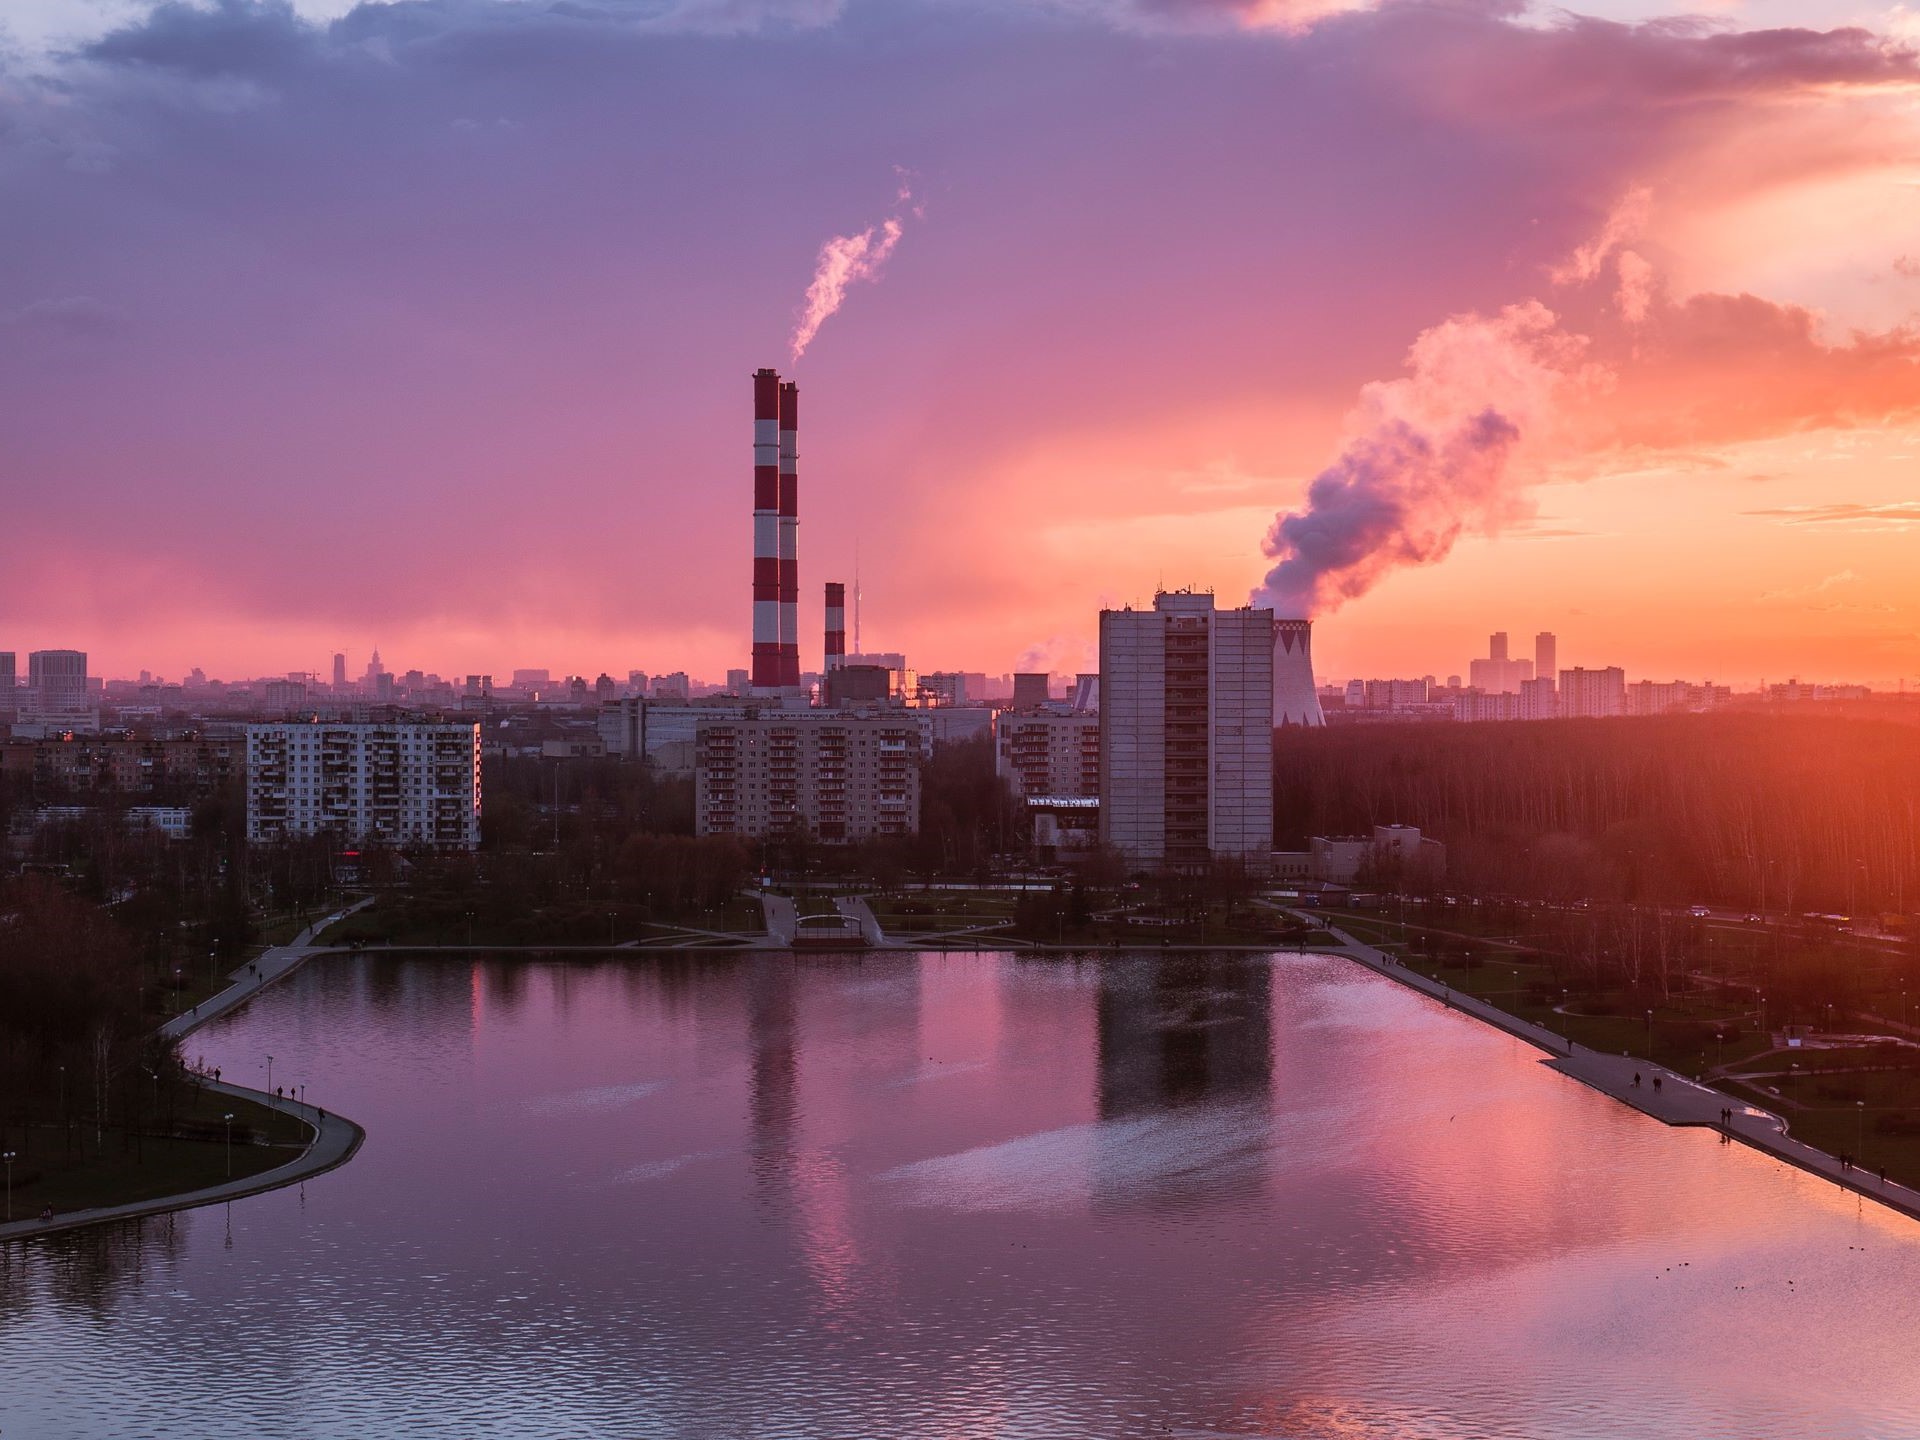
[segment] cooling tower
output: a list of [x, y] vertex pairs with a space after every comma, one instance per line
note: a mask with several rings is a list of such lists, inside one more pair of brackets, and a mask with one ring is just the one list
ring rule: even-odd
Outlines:
[[1326, 723], [1318, 701], [1310, 653], [1311, 621], [1302, 619], [1278, 619], [1275, 623], [1273, 722], [1276, 727], [1291, 725], [1320, 726]]

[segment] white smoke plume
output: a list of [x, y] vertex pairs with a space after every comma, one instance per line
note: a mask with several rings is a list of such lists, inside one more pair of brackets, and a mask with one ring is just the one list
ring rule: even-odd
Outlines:
[[856, 282], [875, 280], [902, 237], [906, 215], [920, 215], [910, 189], [903, 184], [896, 196], [896, 212], [884, 220], [854, 234], [833, 237], [822, 246], [790, 343], [791, 357], [797, 363], [824, 323], [841, 307], [848, 287]]
[[1408, 375], [1367, 385], [1348, 421], [1348, 436], [1337, 458], [1309, 486], [1305, 508], [1278, 515], [1264, 542], [1265, 553], [1276, 561], [1254, 599], [1287, 617], [1314, 618], [1369, 590], [1389, 571], [1442, 560], [1464, 533], [1490, 534], [1533, 513], [1526, 491], [1540, 476], [1538, 460], [1562, 391], [1589, 378], [1582, 364], [1585, 338], [1565, 332], [1551, 310], [1530, 300], [1491, 316], [1458, 315], [1420, 334], [1410, 351]]

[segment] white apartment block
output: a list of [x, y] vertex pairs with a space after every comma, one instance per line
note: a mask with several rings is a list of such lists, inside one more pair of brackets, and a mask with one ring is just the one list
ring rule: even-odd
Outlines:
[[1562, 718], [1597, 718], [1616, 717], [1626, 714], [1626, 683], [1624, 670], [1620, 667], [1593, 669], [1577, 667], [1560, 671], [1559, 698], [1559, 713]]
[[1200, 866], [1215, 857], [1232, 857], [1264, 870], [1272, 849], [1272, 774], [1274, 613], [1266, 609], [1216, 610], [1210, 594], [1157, 593], [1152, 611], [1100, 612], [1100, 838], [1134, 865]]
[[917, 834], [920, 808], [920, 771], [924, 728], [917, 717], [834, 713], [778, 712], [764, 717], [703, 721], [698, 730], [695, 770], [695, 823], [697, 835], [729, 834], [756, 837], [799, 831], [827, 843]]
[[335, 834], [345, 843], [471, 851], [479, 845], [482, 792], [479, 725], [470, 723], [402, 723], [263, 723], [247, 726], [247, 834], [251, 844], [322, 834]]
[[1018, 797], [1094, 797], [1099, 795], [1099, 719], [1096, 714], [1060, 713], [1024, 713], [1002, 710], [994, 720], [997, 774], [1011, 783]]

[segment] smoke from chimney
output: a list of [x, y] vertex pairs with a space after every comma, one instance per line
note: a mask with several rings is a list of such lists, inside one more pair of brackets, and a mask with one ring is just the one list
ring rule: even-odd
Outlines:
[[1525, 490], [1540, 477], [1534, 452], [1551, 425], [1557, 395], [1579, 372], [1584, 339], [1561, 330], [1553, 313], [1534, 300], [1489, 316], [1455, 316], [1421, 334], [1410, 350], [1408, 375], [1367, 385], [1348, 421], [1348, 437], [1337, 458], [1310, 483], [1304, 508], [1278, 515], [1264, 542], [1265, 553], [1276, 561], [1253, 600], [1286, 618], [1314, 618], [1367, 591], [1392, 570], [1443, 560], [1463, 533], [1491, 534], [1533, 513]]
[[896, 195], [896, 214], [853, 234], [834, 236], [822, 246], [790, 343], [792, 361], [798, 362], [823, 325], [841, 306], [849, 286], [859, 281], [875, 281], [903, 235], [906, 216], [920, 216], [909, 186], [903, 184]]

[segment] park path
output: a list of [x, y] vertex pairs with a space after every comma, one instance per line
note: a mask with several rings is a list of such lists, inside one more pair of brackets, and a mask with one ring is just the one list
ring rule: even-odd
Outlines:
[[842, 915], [855, 921], [859, 926], [862, 935], [870, 947], [877, 949], [901, 948], [886, 936], [865, 897], [845, 896], [834, 898], [835, 909]]
[[181, 1039], [204, 1024], [247, 1003], [265, 987], [288, 974], [315, 954], [328, 953], [332, 947], [317, 946], [313, 942], [321, 932], [372, 903], [371, 896], [311, 924], [285, 946], [271, 947], [254, 960], [236, 968], [228, 975], [233, 984], [161, 1026], [158, 1033], [165, 1039]]
[[308, 1144], [281, 1166], [254, 1175], [189, 1192], [115, 1206], [104, 1206], [59, 1213], [49, 1221], [30, 1219], [0, 1225], [0, 1243], [43, 1236], [99, 1224], [127, 1220], [220, 1203], [273, 1190], [331, 1170], [351, 1158], [366, 1136], [360, 1126], [345, 1118], [283, 1097], [276, 1102], [262, 1092], [211, 1079], [202, 1082], [208, 1091], [272, 1105], [305, 1121], [314, 1133]]
[[[1380, 974], [1532, 1044], [1546, 1053], [1546, 1065], [1668, 1125], [1710, 1127], [1754, 1148], [1920, 1220], [1920, 1192], [1893, 1182], [1882, 1183], [1876, 1172], [1843, 1166], [1836, 1157], [1792, 1137], [1780, 1117], [1663, 1067], [1629, 1055], [1614, 1055], [1580, 1046], [1552, 1030], [1510, 1014], [1408, 968], [1388, 954], [1329, 924], [1325, 931], [1344, 945], [1338, 953]], [[1293, 912], [1310, 923], [1322, 923], [1310, 912]]]
[[[316, 1107], [231, 1083], [205, 1079], [200, 1082], [209, 1090], [277, 1108], [300, 1118], [309, 1126], [313, 1136], [299, 1154], [272, 1170], [188, 1192], [120, 1205], [61, 1212], [50, 1220], [31, 1219], [0, 1225], [0, 1243], [218, 1203], [279, 1188], [331, 1170], [353, 1156], [366, 1133], [354, 1122]], [[288, 945], [268, 948], [261, 956], [229, 972], [233, 984], [164, 1024], [156, 1032], [165, 1039], [179, 1040], [203, 1025], [246, 1004], [270, 984], [288, 974], [313, 955], [332, 949], [312, 944], [322, 931], [372, 902], [367, 898], [325, 917], [304, 929]]]

